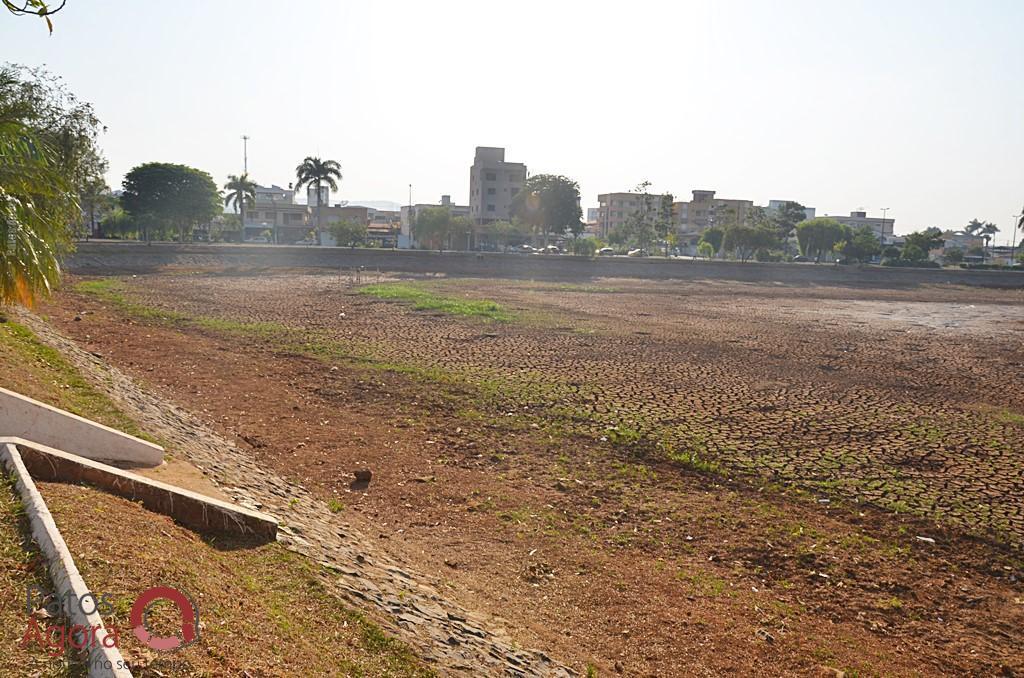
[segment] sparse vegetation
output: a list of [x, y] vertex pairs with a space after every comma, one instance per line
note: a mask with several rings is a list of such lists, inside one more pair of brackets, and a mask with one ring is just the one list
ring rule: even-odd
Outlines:
[[387, 300], [394, 300], [412, 304], [414, 309], [436, 311], [451, 315], [472, 317], [501, 322], [509, 322], [515, 318], [514, 314], [508, 311], [496, 302], [487, 300], [462, 299], [444, 297], [412, 284], [404, 283], [381, 283], [368, 285], [359, 289], [361, 293]]

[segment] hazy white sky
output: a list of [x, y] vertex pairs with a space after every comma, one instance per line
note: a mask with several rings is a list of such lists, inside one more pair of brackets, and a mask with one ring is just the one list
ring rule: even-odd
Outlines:
[[998, 223], [1002, 243], [1024, 201], [1024, 5], [1017, 0], [731, 1], [417, 1], [69, 0], [49, 37], [41, 21], [0, 14], [0, 60], [49, 67], [95, 107], [109, 129], [102, 141], [111, 166], [108, 182], [117, 188], [128, 168], [145, 161], [177, 161], [209, 171], [219, 183], [242, 167], [241, 134], [249, 134], [249, 172], [259, 183], [288, 185], [301, 158], [312, 154], [339, 160], [345, 176], [338, 199], [406, 201], [410, 182], [415, 202], [434, 202], [445, 192], [462, 204], [468, 199], [468, 170], [476, 145], [505, 146], [509, 160], [526, 162], [531, 173], [561, 173], [580, 181], [584, 207], [594, 206], [600, 192], [630, 189], [644, 179], [687, 200], [693, 188], [713, 188], [722, 197], [799, 200], [822, 214], [888, 208], [899, 233], [925, 226], [958, 227], [974, 217]]

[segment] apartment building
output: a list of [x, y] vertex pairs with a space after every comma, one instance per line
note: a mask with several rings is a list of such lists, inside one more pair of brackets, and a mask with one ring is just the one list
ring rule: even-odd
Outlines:
[[600, 238], [606, 239], [610, 233], [624, 225], [629, 219], [639, 212], [647, 211], [651, 220], [655, 220], [662, 200], [662, 194], [647, 194], [627, 192], [600, 194], [598, 198], [599, 206], [596, 211], [596, 230]]
[[865, 211], [852, 211], [849, 216], [845, 216], [825, 215], [855, 230], [865, 226], [870, 227], [883, 245], [892, 244], [894, 237], [894, 219], [879, 217], [867, 217]]
[[510, 210], [512, 199], [521, 189], [527, 177], [527, 168], [525, 164], [505, 161], [505, 148], [489, 147], [477, 147], [470, 175], [470, 215], [478, 225], [498, 220], [508, 220], [511, 216]]
[[735, 223], [744, 223], [754, 206], [752, 200], [718, 198], [715, 191], [707, 190], [693, 190], [691, 201], [678, 201], [673, 204], [673, 217], [679, 231], [684, 234], [698, 234], [713, 226], [723, 227]]

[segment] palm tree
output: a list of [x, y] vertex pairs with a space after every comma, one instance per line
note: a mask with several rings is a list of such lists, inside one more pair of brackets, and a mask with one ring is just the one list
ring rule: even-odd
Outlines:
[[240, 175], [228, 175], [228, 182], [223, 186], [228, 192], [224, 197], [224, 206], [233, 206], [235, 213], [240, 213], [240, 238], [244, 241], [245, 225], [245, 210], [247, 206], [252, 206], [255, 202], [255, 191], [257, 184], [248, 178], [247, 172]]
[[990, 244], [994, 234], [998, 232], [999, 228], [993, 223], [985, 223], [980, 230], [981, 237], [985, 240], [986, 247], [989, 247], [991, 256], [991, 249]]
[[322, 160], [316, 157], [307, 156], [296, 169], [297, 184], [294, 190], [299, 190], [308, 185], [314, 188], [317, 198], [316, 229], [317, 241], [320, 245], [321, 231], [321, 186], [326, 186], [333, 191], [338, 191], [337, 182], [342, 180], [341, 166], [336, 160]]
[[69, 225], [79, 214], [77, 197], [62, 167], [49, 134], [36, 130], [32, 123], [34, 112], [30, 103], [19, 95], [20, 80], [12, 69], [0, 66], [0, 304], [18, 302], [28, 306], [37, 292], [49, 292], [60, 278], [60, 257], [69, 245]]
[[975, 218], [968, 223], [963, 230], [964, 233], [970, 236], [976, 236], [984, 227], [984, 223]]

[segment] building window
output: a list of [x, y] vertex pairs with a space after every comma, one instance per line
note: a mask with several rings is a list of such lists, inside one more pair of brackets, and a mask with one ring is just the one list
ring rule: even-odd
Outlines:
[[487, 211], [490, 212], [495, 212], [496, 209], [494, 204], [488, 204], [487, 207]]
[[496, 179], [496, 173], [492, 172], [489, 172], [485, 173], [485, 180], [490, 181], [495, 181]]
[[496, 189], [492, 187], [487, 189], [487, 194], [490, 195], [495, 195], [496, 193]]

